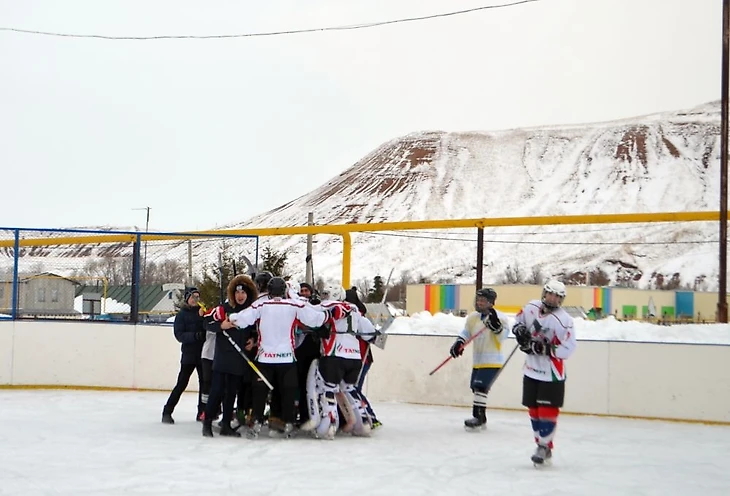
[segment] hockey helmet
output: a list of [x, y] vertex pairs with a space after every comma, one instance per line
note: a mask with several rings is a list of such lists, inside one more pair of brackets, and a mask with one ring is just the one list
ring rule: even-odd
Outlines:
[[283, 278], [279, 277], [272, 277], [268, 282], [267, 289], [268, 295], [274, 297], [286, 297], [287, 287], [286, 281]]
[[[541, 300], [543, 305], [549, 309], [555, 309], [561, 306], [566, 295], [566, 289], [564, 283], [554, 279], [551, 279], [544, 285]], [[545, 297], [549, 294], [554, 294], [558, 296], [558, 300], [556, 304], [554, 300], [548, 301]]]
[[264, 272], [257, 273], [254, 279], [256, 285], [259, 292], [263, 292], [267, 291], [267, 288], [269, 283], [273, 277], [272, 273], [268, 271], [262, 271]]

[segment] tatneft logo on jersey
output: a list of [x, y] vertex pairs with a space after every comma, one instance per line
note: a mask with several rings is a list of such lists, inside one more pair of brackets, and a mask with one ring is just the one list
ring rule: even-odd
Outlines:
[[337, 351], [342, 353], [359, 354], [360, 352], [359, 348], [354, 348], [346, 347], [340, 344], [339, 343], [337, 347], [336, 348]]
[[271, 352], [264, 352], [261, 357], [268, 358], [292, 358], [294, 353], [290, 352], [284, 352], [286, 353], [278, 352], [277, 353]]
[[526, 364], [525, 367], [528, 370], [537, 373], [537, 374], [548, 375], [548, 371], [547, 373], [546, 371], [537, 369]]

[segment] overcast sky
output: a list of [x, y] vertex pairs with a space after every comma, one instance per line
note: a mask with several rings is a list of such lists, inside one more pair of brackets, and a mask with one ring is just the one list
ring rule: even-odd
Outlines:
[[[690, 107], [720, 98], [721, 0], [543, 0], [513, 7], [367, 29], [267, 37], [206, 40], [115, 41], [41, 36], [0, 31], [0, 166], [3, 173], [0, 226], [25, 227], [145, 226], [145, 207], [149, 206], [151, 230], [208, 229], [244, 220], [308, 193], [387, 140], [419, 130], [465, 131], [602, 121]], [[437, 13], [508, 2], [504, 0], [268, 0], [264, 2], [193, 0], [0, 0], [0, 27], [117, 36], [233, 34], [355, 24]]]

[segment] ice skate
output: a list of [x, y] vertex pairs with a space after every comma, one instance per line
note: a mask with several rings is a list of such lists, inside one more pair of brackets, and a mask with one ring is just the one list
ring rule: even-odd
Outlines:
[[486, 418], [482, 419], [474, 417], [464, 421], [464, 427], [467, 432], [478, 432], [486, 429], [487, 427]]
[[295, 428], [293, 423], [286, 423], [284, 427], [284, 430], [282, 434], [285, 439], [290, 439], [294, 437], [295, 433]]
[[300, 430], [305, 431], [313, 431], [318, 425], [320, 420], [319, 418], [315, 419], [311, 418], [307, 420], [307, 421], [300, 425]]
[[335, 424], [331, 424], [328, 428], [324, 433], [320, 433], [314, 430], [314, 435], [316, 439], [334, 440], [337, 432], [337, 427]]
[[171, 414], [172, 413], [169, 413], [163, 412], [161, 420], [162, 423], [167, 424], [174, 424], [175, 422]]
[[230, 424], [222, 424], [220, 432], [220, 436], [235, 437], [241, 437], [241, 434], [237, 431], [232, 428]]
[[258, 421], [254, 421], [253, 425], [251, 426], [245, 436], [249, 439], [254, 439], [258, 438], [262, 427], [261, 423]]
[[552, 452], [550, 448], [544, 445], [538, 445], [535, 452], [532, 456], [531, 459], [535, 467], [550, 465], [552, 460]]
[[464, 423], [465, 430], [469, 432], [479, 432], [486, 429], [487, 420], [486, 413], [486, 408], [482, 406], [473, 405], [472, 418], [465, 420]]
[[330, 425], [324, 437], [323, 438], [327, 440], [334, 440], [336, 434], [337, 428], [335, 425]]
[[209, 421], [204, 421], [203, 424], [202, 429], [202, 433], [203, 437], [210, 437], [210, 438], [214, 437], [212, 430], [212, 423]]

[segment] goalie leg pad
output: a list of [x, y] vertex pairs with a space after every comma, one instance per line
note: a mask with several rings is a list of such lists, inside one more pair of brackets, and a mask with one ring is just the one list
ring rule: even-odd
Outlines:
[[315, 430], [319, 425], [322, 419], [322, 412], [320, 406], [322, 400], [321, 396], [323, 393], [323, 380], [319, 372], [318, 365], [319, 360], [315, 358], [309, 367], [306, 384], [306, 390], [307, 404], [309, 419], [300, 426], [300, 430], [309, 431]]
[[345, 385], [343, 384], [344, 394], [350, 406], [353, 417], [353, 427], [352, 431], [355, 436], [369, 436], [372, 428], [372, 420], [365, 407], [365, 404], [361, 395], [353, 384]]
[[321, 420], [315, 431], [317, 437], [332, 440], [334, 437], [339, 424], [338, 412], [337, 411], [336, 386], [326, 383], [325, 384], [326, 391], [322, 397], [322, 415]]
[[343, 420], [344, 424], [342, 427], [342, 432], [351, 433], [356, 427], [357, 416], [355, 412], [354, 406], [351, 401], [351, 397], [344, 392], [339, 392], [336, 396], [338, 406], [343, 411]]

